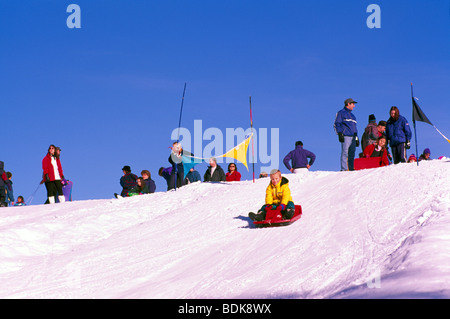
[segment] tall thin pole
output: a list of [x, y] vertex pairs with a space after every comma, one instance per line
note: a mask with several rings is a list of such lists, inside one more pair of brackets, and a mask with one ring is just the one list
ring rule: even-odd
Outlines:
[[178, 126], [178, 130], [177, 143], [179, 142], [180, 132], [181, 123], [182, 115], [183, 108], [185, 95], [186, 87], [186, 83], [185, 81], [184, 87], [182, 99], [180, 111], [179, 122]]
[[[416, 124], [414, 116], [414, 104], [413, 106], [413, 124], [415, 137], [416, 153], [416, 158], [417, 166], [419, 166], [419, 158], [417, 141]], [[413, 84], [411, 81], [411, 92], [412, 100], [414, 99], [413, 88]]]
[[[183, 108], [185, 95], [186, 87], [186, 83], [185, 81], [183, 92], [181, 105], [180, 112], [178, 128], [177, 143], [179, 142], [180, 132], [181, 123], [182, 115]], [[174, 188], [176, 192], [177, 189], [177, 178], [178, 172], [177, 165], [179, 164], [174, 161], [175, 165], [174, 184]]]
[[253, 182], [255, 182], [255, 177], [254, 160], [254, 145], [253, 128], [252, 113], [251, 96], [249, 97], [250, 111], [250, 122], [251, 126], [252, 140], [252, 159], [253, 177]]

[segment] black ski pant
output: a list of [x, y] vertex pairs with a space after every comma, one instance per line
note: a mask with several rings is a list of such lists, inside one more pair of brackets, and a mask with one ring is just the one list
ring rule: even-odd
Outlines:
[[61, 180], [57, 180], [53, 181], [45, 182], [45, 184], [47, 191], [47, 197], [55, 197], [55, 200], [59, 195], [63, 195], [62, 185]]
[[405, 143], [401, 143], [394, 146], [391, 145], [392, 154], [393, 158], [393, 163], [396, 164], [400, 163], [401, 162], [403, 163], [407, 161], [406, 158], [406, 150]]

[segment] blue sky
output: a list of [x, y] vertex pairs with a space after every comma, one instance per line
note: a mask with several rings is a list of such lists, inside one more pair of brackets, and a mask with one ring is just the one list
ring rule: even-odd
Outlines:
[[[302, 140], [305, 148], [315, 153], [317, 158], [312, 170], [339, 170], [340, 145], [333, 129], [334, 116], [349, 96], [359, 102], [355, 109], [360, 137], [371, 113], [379, 120], [388, 120], [389, 107], [396, 105], [411, 124], [410, 82], [414, 82], [414, 92], [424, 113], [446, 136], [450, 134], [450, 0], [422, 1], [413, 0], [379, 1], [269, 1], [253, 0], [227, 1], [205, 0], [181, 1], [92, 1], [30, 0], [0, 2], [1, 70], [0, 100], [4, 138], [0, 159], [5, 162], [5, 170], [13, 173], [14, 193], [28, 199], [37, 188], [42, 176], [41, 162], [50, 144], [62, 147], [62, 165], [66, 177], [74, 182], [74, 200], [109, 198], [121, 190], [119, 183], [123, 165], [130, 165], [134, 174], [148, 168], [157, 185], [157, 191], [166, 191], [165, 181], [157, 174], [159, 167], [168, 165], [172, 131], [177, 128], [183, 87], [187, 83], [182, 122], [182, 126], [194, 132], [194, 120], [201, 120], [203, 129], [216, 128], [225, 132], [226, 128], [250, 128], [248, 96], [252, 97], [254, 129], [279, 129], [279, 167], [287, 174], [281, 160], [294, 146], [295, 141]], [[438, 134], [432, 126], [417, 122], [419, 154], [425, 147], [431, 148], [432, 158], [450, 155], [450, 144]], [[81, 29], [71, 29], [66, 26], [67, 5], [76, 3], [81, 9]], [[367, 7], [374, 2], [381, 8], [381, 29], [367, 28]], [[45, 202], [46, 192], [43, 184], [35, 194], [32, 205]], [[252, 179], [252, 173], [241, 164], [237, 165], [245, 180]], [[201, 164], [196, 167], [202, 176], [207, 165]], [[257, 162], [255, 168], [258, 175], [262, 164]], [[408, 154], [415, 152], [415, 140]]]

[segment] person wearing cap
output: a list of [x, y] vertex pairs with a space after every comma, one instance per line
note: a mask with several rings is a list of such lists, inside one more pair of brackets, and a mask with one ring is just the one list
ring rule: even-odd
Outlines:
[[431, 160], [430, 156], [430, 152], [431, 153], [429, 148], [425, 148], [427, 149], [424, 149], [423, 154], [422, 153], [419, 157], [419, 161], [426, 160]]
[[[285, 166], [290, 172], [295, 173], [305, 169], [309, 169], [313, 164], [316, 158], [315, 154], [303, 148], [303, 144], [302, 141], [297, 141], [295, 144], [295, 149], [289, 153], [284, 157], [283, 162]], [[290, 162], [293, 162], [291, 167]]]
[[137, 186], [137, 182], [138, 176], [132, 173], [131, 174], [131, 170], [130, 166], [126, 166], [122, 167], [123, 175], [120, 179], [120, 184], [123, 188], [121, 194], [119, 194], [123, 197], [126, 197], [131, 190]]
[[410, 142], [412, 134], [409, 126], [408, 122], [405, 117], [401, 116], [399, 110], [396, 106], [392, 106], [389, 113], [390, 117], [386, 123], [386, 136], [388, 143], [391, 147], [393, 158], [394, 164], [402, 163], [406, 163], [406, 149], [410, 149]]
[[257, 213], [249, 213], [248, 217], [254, 221], [261, 221], [266, 219], [267, 210], [274, 210], [278, 208], [281, 209], [281, 212], [283, 219], [290, 219], [294, 216], [295, 210], [295, 206], [291, 196], [289, 185], [289, 180], [281, 175], [281, 171], [277, 169], [273, 169], [270, 173], [270, 182], [266, 190], [265, 203]]
[[334, 124], [335, 131], [339, 138], [339, 142], [341, 143], [341, 171], [354, 170], [354, 162], [356, 147], [359, 147], [359, 142], [357, 134], [357, 123], [355, 115], [352, 112], [357, 102], [351, 98], [344, 100], [344, 108], [338, 112], [337, 111], [336, 118]]

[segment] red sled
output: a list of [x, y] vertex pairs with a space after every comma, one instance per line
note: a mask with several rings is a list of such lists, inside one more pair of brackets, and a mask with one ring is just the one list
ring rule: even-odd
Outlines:
[[382, 161], [381, 157], [370, 157], [366, 158], [358, 158], [354, 160], [354, 170], [360, 170], [364, 169], [377, 168], [382, 166]]
[[283, 219], [281, 214], [281, 210], [280, 208], [273, 210], [268, 210], [266, 214], [266, 219], [263, 221], [255, 221], [253, 222], [255, 226], [262, 227], [285, 226], [289, 225], [301, 218], [302, 213], [302, 209], [300, 205], [295, 205], [295, 211], [294, 216], [290, 219]]

